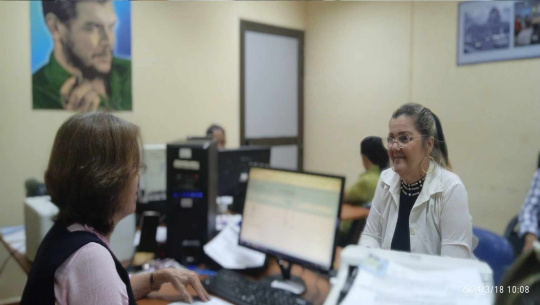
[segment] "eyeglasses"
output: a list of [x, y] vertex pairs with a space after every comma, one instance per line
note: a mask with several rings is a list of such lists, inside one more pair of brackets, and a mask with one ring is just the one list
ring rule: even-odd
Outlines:
[[[409, 143], [416, 138], [409, 135], [401, 135], [396, 138], [391, 137], [387, 137], [385, 143], [389, 150], [393, 143], [395, 143], [397, 144], [399, 148], [403, 148]], [[422, 137], [423, 136], [419, 136], [417, 137]]]

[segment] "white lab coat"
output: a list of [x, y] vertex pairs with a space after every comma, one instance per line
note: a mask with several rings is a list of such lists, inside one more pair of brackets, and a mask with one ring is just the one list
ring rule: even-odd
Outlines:
[[[422, 190], [411, 211], [409, 219], [411, 253], [418, 253], [463, 258], [474, 258], [473, 250], [478, 242], [472, 231], [472, 218], [469, 211], [468, 202], [468, 196], [464, 185], [457, 175], [441, 167], [434, 162], [431, 162]], [[359, 244], [370, 248], [390, 249], [398, 218], [401, 177], [390, 168], [381, 173], [366, 225], [360, 239]]]

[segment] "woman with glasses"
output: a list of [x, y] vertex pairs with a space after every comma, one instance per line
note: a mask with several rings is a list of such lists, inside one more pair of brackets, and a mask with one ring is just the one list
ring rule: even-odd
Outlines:
[[382, 172], [379, 180], [365, 228], [358, 244], [365, 247], [387, 249], [417, 253], [465, 258], [474, 258], [472, 251], [477, 242], [472, 232], [472, 220], [469, 212], [467, 192], [460, 178], [449, 170], [450, 164], [442, 127], [437, 116], [422, 105], [409, 103], [402, 106], [393, 113], [389, 123], [389, 131], [386, 143], [392, 167]]
[[208, 301], [209, 297], [196, 275], [192, 271], [169, 268], [150, 273], [136, 274], [130, 277], [110, 249], [109, 239], [116, 225], [123, 217], [135, 212], [139, 174], [142, 166], [140, 152], [140, 132], [137, 126], [110, 114], [101, 112], [77, 114], [66, 120], [57, 132], [45, 177], [45, 182], [53, 203], [60, 209], [55, 222], [41, 243], [27, 281], [20, 304], [136, 304], [135, 300], [145, 296], [165, 283], [172, 283], [184, 301], [192, 302], [192, 297], [185, 289], [190, 284], [203, 301]]

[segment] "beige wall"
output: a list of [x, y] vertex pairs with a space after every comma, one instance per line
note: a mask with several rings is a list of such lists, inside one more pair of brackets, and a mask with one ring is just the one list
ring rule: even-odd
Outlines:
[[[140, 125], [145, 143], [163, 143], [189, 135], [202, 135], [210, 123], [215, 122], [223, 125], [228, 132], [228, 144], [236, 147], [239, 143], [239, 24], [242, 19], [303, 30], [305, 26], [305, 4], [298, 2], [214, 2], [133, 2], [132, 12], [133, 88], [134, 104], [132, 112], [122, 112], [117, 114]], [[22, 224], [22, 200], [24, 196], [24, 180], [30, 177], [42, 179], [56, 130], [71, 113], [62, 111], [31, 111], [31, 100], [29, 9], [28, 2], [0, 2], [0, 31], [3, 42], [0, 55], [0, 136], [2, 148], [0, 152], [0, 211], [0, 226]]]
[[[293, 2], [134, 2], [132, 2], [133, 112], [117, 113], [122, 117], [140, 125], [145, 143], [163, 143], [189, 135], [201, 135], [212, 122], [222, 124], [228, 132], [228, 146], [239, 145], [239, 24], [242, 19], [303, 30], [305, 26], [305, 3]], [[23, 224], [24, 181], [31, 176], [42, 180], [56, 130], [71, 113], [62, 111], [31, 111], [30, 42], [29, 2], [0, 2], [0, 36], [2, 40], [0, 54], [0, 226]], [[0, 279], [0, 300], [21, 293], [24, 280], [12, 281], [21, 274], [1, 274]], [[0, 250], [0, 261], [8, 255]], [[8, 270], [21, 271], [10, 266]]]
[[430, 107], [440, 115], [444, 127], [455, 172], [463, 179], [468, 191], [471, 211], [475, 225], [502, 233], [511, 218], [518, 213], [530, 185], [540, 149], [540, 59], [529, 59], [463, 66], [456, 66], [457, 20], [458, 5], [454, 2], [437, 3], [419, 2], [414, 4], [413, 64], [412, 76], [413, 99]]
[[141, 125], [144, 142], [165, 142], [188, 135], [201, 135], [212, 122], [222, 124], [227, 131], [228, 145], [233, 146], [239, 145], [239, 101], [240, 19], [299, 29], [304, 29], [305, 19], [305, 11], [303, 3], [266, 2], [262, 3], [236, 2], [195, 3], [191, 2], [172, 3], [162, 2], [133, 2], [133, 52], [134, 104], [133, 121]]
[[527, 192], [540, 150], [538, 139], [540, 132], [540, 91], [539, 80], [540, 58], [465, 66], [456, 66], [457, 18], [457, 2], [387, 3], [309, 3], [307, 11], [306, 48], [306, 120], [305, 133], [306, 169], [345, 174], [350, 186], [363, 170], [359, 155], [359, 141], [367, 135], [387, 135], [387, 123], [392, 112], [402, 103], [412, 101], [426, 105], [439, 115], [442, 121], [454, 170], [463, 180], [467, 188], [474, 225], [502, 234], [507, 223], [519, 211]]
[[305, 92], [305, 167], [309, 170], [339, 174], [346, 174], [348, 184], [353, 183], [362, 169], [359, 144], [361, 139], [370, 135], [382, 136], [387, 132], [386, 128], [389, 116], [395, 106], [409, 98], [410, 60], [410, 3], [392, 3], [318, 2], [308, 4], [307, 10]]

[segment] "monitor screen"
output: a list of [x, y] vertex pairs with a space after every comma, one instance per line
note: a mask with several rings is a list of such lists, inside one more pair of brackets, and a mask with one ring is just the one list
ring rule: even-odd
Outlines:
[[146, 166], [146, 170], [140, 175], [138, 194], [138, 201], [141, 203], [146, 203], [166, 200], [166, 144], [145, 144], [143, 147], [143, 151], [142, 156], [144, 165]]
[[239, 243], [244, 246], [308, 267], [326, 271], [332, 268], [343, 188], [345, 179], [341, 177], [266, 168], [252, 167], [249, 173], [249, 178], [243, 212], [243, 217]]

